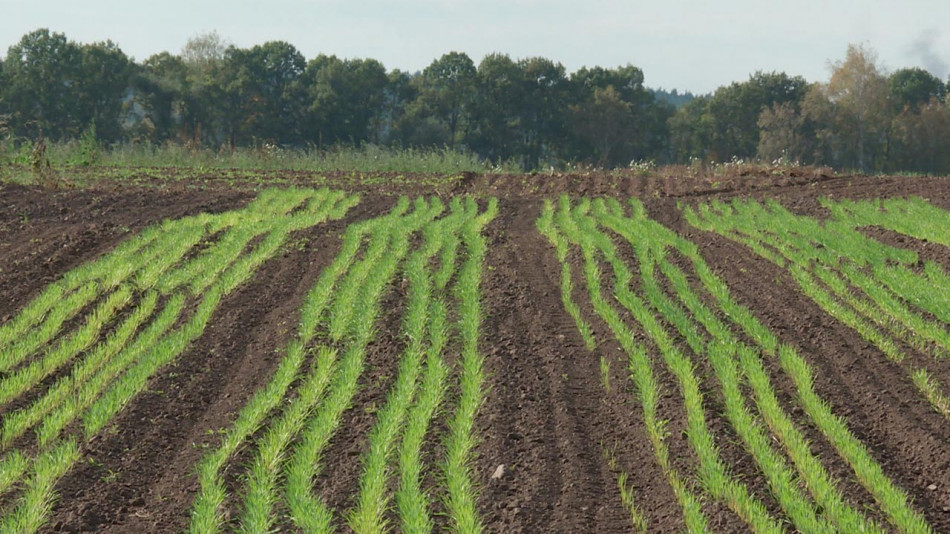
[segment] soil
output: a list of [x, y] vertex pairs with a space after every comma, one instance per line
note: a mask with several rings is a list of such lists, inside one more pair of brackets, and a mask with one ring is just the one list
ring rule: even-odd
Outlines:
[[[728, 283], [734, 297], [814, 366], [816, 391], [827, 400], [936, 531], [950, 531], [950, 424], [920, 397], [904, 370], [801, 293], [788, 273], [732, 241], [694, 229], [685, 222], [680, 206], [706, 200], [745, 197], [776, 199], [796, 213], [825, 217], [818, 200], [822, 196], [859, 199], [916, 195], [950, 210], [950, 180], [944, 178], [836, 176], [809, 168], [788, 173], [703, 177], [595, 173], [568, 175], [465, 175], [447, 180], [430, 175], [265, 173], [279, 184], [324, 185], [361, 193], [362, 201], [343, 218], [295, 235], [295, 244], [265, 264], [254, 279], [223, 299], [205, 333], [172, 365], [162, 370], [101, 434], [81, 446], [84, 459], [57, 484], [57, 499], [46, 532], [176, 532], [184, 530], [197, 487], [196, 462], [278, 365], [276, 350], [289, 339], [301, 300], [338, 251], [345, 226], [387, 212], [398, 195], [467, 195], [500, 197], [500, 216], [485, 229], [490, 243], [482, 287], [485, 316], [481, 343], [487, 375], [486, 400], [477, 418], [478, 444], [473, 476], [479, 491], [480, 515], [488, 532], [630, 532], [630, 516], [621, 503], [617, 477], [621, 471], [652, 531], [682, 531], [682, 513], [649, 445], [638, 400], [628, 377], [626, 356], [585, 299], [576, 299], [600, 344], [588, 352], [574, 323], [560, 302], [560, 265], [534, 224], [544, 200], [562, 195], [640, 197], [652, 217], [695, 242], [712, 269]], [[96, 258], [130, 235], [162, 219], [240, 208], [266, 183], [205, 176], [176, 180], [176, 171], [142, 170], [137, 180], [92, 182], [80, 188], [0, 185], [0, 323], [6, 322], [53, 280], [79, 264]], [[317, 481], [325, 501], [338, 510], [352, 505], [361, 449], [373, 421], [364, 407], [382, 405], [404, 341], [396, 332], [403, 295], [396, 289], [388, 294], [380, 333], [370, 349], [368, 373], [349, 416], [353, 423], [332, 440], [324, 460], [330, 474]], [[734, 473], [781, 518], [764, 482], [725, 420], [709, 365], [697, 360], [710, 428]], [[775, 364], [769, 364], [778, 394], [849, 501], [858, 509], [877, 508], [848, 468], [793, 405], [794, 391]], [[685, 419], [675, 382], [652, 351], [662, 395], [658, 413], [667, 423], [674, 467], [689, 478], [696, 472], [695, 460], [684, 443]], [[868, 234], [950, 266], [947, 247], [868, 229]], [[743, 523], [724, 506], [704, 502], [710, 528], [718, 532], [746, 531]], [[926, 366], [945, 383], [950, 382], [950, 368], [932, 361]], [[441, 445], [437, 438], [424, 447], [430, 459], [438, 456]], [[924, 362], [925, 355], [909, 354], [911, 361]], [[575, 261], [575, 285], [583, 284]]]

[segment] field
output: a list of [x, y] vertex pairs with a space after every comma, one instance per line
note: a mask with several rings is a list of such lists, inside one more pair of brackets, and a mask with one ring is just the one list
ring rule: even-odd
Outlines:
[[0, 187], [0, 532], [669, 532], [947, 532], [950, 528], [950, 183], [945, 178], [830, 176], [808, 168], [709, 176], [662, 174], [514, 175], [430, 175], [281, 172], [239, 173], [143, 169], [89, 183], [90, 169], [80, 188], [72, 182]]

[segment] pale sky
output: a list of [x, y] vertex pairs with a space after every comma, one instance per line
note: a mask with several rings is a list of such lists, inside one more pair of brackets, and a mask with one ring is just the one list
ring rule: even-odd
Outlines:
[[880, 65], [889, 70], [920, 65], [946, 81], [950, 68], [950, 0], [801, 0], [780, 2], [767, 0], [419, 0], [397, 1], [375, 0], [148, 0], [0, 0], [0, 54], [29, 32], [43, 26], [82, 43], [111, 39], [138, 62], [160, 51], [179, 52], [189, 37], [213, 30], [237, 46], [248, 47], [271, 40], [283, 40], [295, 45], [308, 60], [321, 53], [350, 58], [367, 57], [379, 60], [389, 69], [417, 71], [449, 51], [465, 52], [477, 63], [487, 54], [500, 51], [516, 58], [542, 56], [562, 63], [570, 73], [583, 66], [613, 67], [630, 63], [644, 70], [646, 86], [704, 93], [735, 81], [744, 81], [755, 71], [782, 71], [814, 81], [828, 80], [830, 62], [843, 59], [849, 43], [866, 45], [877, 52]]

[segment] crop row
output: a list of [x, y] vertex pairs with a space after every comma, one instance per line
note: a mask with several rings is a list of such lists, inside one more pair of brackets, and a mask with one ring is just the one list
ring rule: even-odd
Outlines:
[[[403, 532], [431, 532], [439, 500], [454, 532], [480, 532], [470, 468], [475, 441], [474, 418], [483, 400], [484, 373], [478, 347], [481, 318], [479, 284], [486, 246], [480, 229], [492, 219], [498, 206], [493, 199], [481, 214], [474, 200], [455, 198], [447, 208], [439, 199], [409, 201], [403, 197], [389, 214], [349, 226], [338, 255], [324, 271], [302, 304], [298, 331], [281, 352], [283, 357], [270, 381], [252, 396], [216, 447], [199, 464], [200, 489], [191, 511], [190, 532], [266, 532], [293, 526], [305, 532], [330, 532], [344, 524], [357, 533], [388, 532], [396, 521]], [[350, 509], [337, 510], [320, 494], [318, 481], [324, 473], [327, 447], [345, 420], [364, 377], [368, 346], [373, 340], [384, 296], [399, 278], [407, 291], [400, 334], [404, 341], [394, 378], [362, 447], [359, 478]], [[423, 451], [435, 419], [443, 407], [447, 412], [438, 469], [427, 468]], [[226, 475], [243, 453], [251, 457], [238, 479], [240, 488]], [[443, 484], [427, 491], [426, 476]]]
[[[628, 210], [614, 199], [573, 201], [563, 196], [557, 204], [546, 203], [537, 225], [553, 244], [562, 266], [562, 299], [591, 347], [595, 343], [589, 321], [576, 303], [571, 258], [580, 262], [583, 282], [595, 315], [609, 328], [629, 358], [629, 369], [654, 455], [683, 511], [687, 531], [705, 532], [709, 525], [703, 502], [718, 501], [730, 509], [755, 532], [781, 532], [786, 522], [798, 530], [812, 532], [883, 532], [887, 527], [903, 532], [930, 532], [930, 528], [909, 502], [907, 495], [890, 481], [866, 448], [813, 389], [813, 370], [792, 347], [782, 344], [752, 313], [732, 300], [728, 289], [699, 255], [696, 245], [648, 218], [642, 205], [633, 199]], [[779, 378], [793, 383], [798, 405], [834, 452], [852, 469], [850, 475], [878, 505], [877, 516], [891, 524], [885, 528], [858, 503], [850, 501], [786, 407], [779, 400], [773, 382]], [[705, 396], [711, 394], [721, 403], [723, 415], [767, 486], [781, 514], [774, 514], [762, 499], [770, 495], [756, 495], [724, 459], [708, 420], [711, 410]], [[662, 409], [684, 413], [686, 437], [691, 455], [690, 459], [671, 459], [667, 422], [658, 416]], [[665, 407], [658, 376], [668, 373], [675, 382], [679, 402]], [[710, 371], [718, 388], [704, 394], [700, 377]], [[636, 518], [633, 525], [640, 529], [648, 518]], [[647, 343], [636, 341], [641, 332]], [[636, 499], [625, 491], [627, 502]]]
[[[802, 290], [828, 313], [855, 330], [866, 340], [878, 347], [891, 362], [902, 367], [920, 392], [936, 411], [950, 418], [950, 403], [944, 386], [930, 370], [950, 356], [950, 296], [950, 277], [941, 265], [932, 261], [920, 262], [916, 251], [890, 246], [872, 238], [862, 231], [862, 227], [878, 227], [926, 241], [947, 244], [946, 224], [950, 221], [950, 214], [918, 198], [858, 202], [848, 201], [822, 201], [832, 215], [825, 221], [794, 214], [776, 203], [761, 204], [753, 201], [705, 204], [687, 212], [687, 217], [694, 225], [746, 244], [760, 255], [789, 271]], [[930, 357], [907, 358], [909, 348]]]
[[47, 521], [54, 497], [53, 485], [80, 459], [79, 444], [102, 430], [145, 386], [150, 377], [177, 358], [202, 334], [221, 300], [246, 281], [285, 244], [292, 233], [344, 215], [359, 198], [335, 192], [291, 189], [265, 191], [244, 209], [218, 214], [205, 214], [165, 222], [142, 231], [101, 258], [75, 268], [50, 285], [0, 329], [0, 451], [0, 497], [11, 504], [0, 515], [0, 532], [34, 532]]

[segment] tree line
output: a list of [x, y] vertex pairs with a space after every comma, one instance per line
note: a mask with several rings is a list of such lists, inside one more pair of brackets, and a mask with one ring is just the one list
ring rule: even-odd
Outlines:
[[322, 54], [308, 61], [292, 44], [275, 40], [245, 49], [230, 45], [215, 32], [191, 38], [178, 55], [163, 51], [137, 63], [111, 41], [83, 44], [41, 28], [23, 36], [0, 61], [0, 126], [10, 139], [67, 141], [91, 134], [102, 143], [175, 143], [219, 149], [265, 145], [314, 148], [370, 144], [405, 148], [444, 147], [467, 151], [494, 163], [513, 162], [529, 170], [578, 162], [614, 168], [638, 161], [673, 163], [743, 160], [785, 161], [875, 172], [911, 171], [950, 174], [950, 106], [947, 101], [948, 84], [919, 67], [884, 73], [870, 49], [851, 45], [844, 60], [834, 64], [828, 82], [808, 83], [800, 76], [760, 72], [702, 97], [647, 89], [642, 70], [631, 65], [614, 68], [585, 67], [569, 74], [560, 63], [540, 56], [515, 60], [504, 54], [488, 54], [477, 64], [464, 53], [448, 52], [418, 73], [388, 70], [375, 59], [348, 59]]

